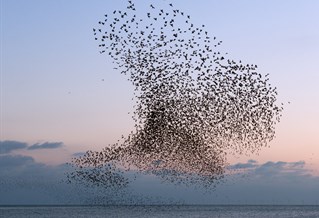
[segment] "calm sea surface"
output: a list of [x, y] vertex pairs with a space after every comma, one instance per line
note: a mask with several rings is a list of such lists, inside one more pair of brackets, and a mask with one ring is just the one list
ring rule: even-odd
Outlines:
[[64, 218], [81, 217], [137, 217], [141, 218], [148, 217], [181, 217], [185, 218], [190, 217], [217, 217], [222, 218], [237, 217], [248, 217], [269, 218], [273, 217], [280, 218], [282, 217], [287, 218], [296, 217], [319, 218], [319, 206], [24, 206], [26, 207], [18, 206], [12, 206], [8, 207], [0, 206], [0, 218], [37, 217], [60, 217]]

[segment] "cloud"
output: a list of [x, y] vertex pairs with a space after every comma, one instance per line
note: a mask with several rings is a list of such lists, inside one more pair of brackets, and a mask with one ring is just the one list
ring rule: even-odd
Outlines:
[[[119, 204], [117, 203], [127, 204], [130, 202], [136, 202], [137, 197], [126, 190], [111, 190], [104, 187], [93, 187], [78, 183], [72, 183], [70, 184], [66, 182], [66, 173], [73, 168], [67, 164], [63, 164], [55, 166], [51, 166], [41, 163], [35, 161], [32, 157], [19, 155], [2, 155], [0, 158], [0, 205], [50, 205], [61, 204], [65, 205], [70, 204], [74, 205], [77, 204], [81, 205], [90, 204]], [[150, 201], [151, 198], [142, 198], [142, 199]]]
[[141, 192], [156, 193], [160, 193], [165, 194], [170, 197], [179, 197], [184, 200], [186, 204], [281, 204], [319, 204], [319, 177], [311, 174], [313, 172], [307, 166], [306, 162], [302, 161], [291, 162], [277, 161], [278, 162], [269, 161], [261, 164], [254, 160], [250, 160], [242, 163], [237, 163], [230, 166], [230, 172], [221, 183], [218, 184], [215, 189], [209, 190], [191, 187], [187, 188], [180, 186], [169, 187], [163, 188], [163, 184], [160, 184], [155, 177], [149, 177], [148, 180], [140, 180], [135, 184]]
[[13, 167], [24, 166], [29, 164], [34, 163], [34, 159], [32, 157], [19, 155], [5, 155], [0, 157], [0, 168], [6, 168]]
[[86, 152], [75, 152], [77, 153], [73, 153], [72, 156], [74, 157], [78, 157], [82, 156], [86, 154]]
[[255, 176], [271, 178], [278, 177], [289, 179], [293, 177], [294, 178], [302, 178], [306, 177], [311, 176], [311, 170], [310, 170], [306, 168], [306, 164], [304, 161], [290, 162], [285, 162], [281, 161], [275, 162], [270, 161], [263, 164], [256, 164], [255, 168], [252, 169], [252, 172]]
[[318, 204], [319, 188], [319, 177], [312, 174], [312, 170], [308, 169], [305, 161], [288, 162], [282, 161], [270, 161], [263, 163], [258, 163], [257, 161], [252, 164], [251, 162], [231, 164], [230, 168], [232, 173], [226, 178], [226, 182], [217, 188], [215, 194], [221, 196], [212, 203], [231, 203], [236, 204], [240, 203], [251, 204]]
[[51, 166], [37, 162], [31, 156], [15, 155], [2, 155], [0, 158], [0, 204], [60, 204], [58, 203], [66, 204], [71, 200], [72, 202], [77, 203], [76, 195], [79, 193], [68, 189], [72, 188], [62, 181], [65, 179], [65, 173], [69, 168], [64, 164], [56, 166]]
[[16, 141], [10, 140], [6, 140], [4, 141], [0, 141], [0, 154], [5, 154], [9, 153], [14, 150], [23, 149], [27, 147], [28, 146], [27, 143], [23, 142]]
[[258, 165], [256, 165], [257, 163], [258, 162], [254, 160], [250, 160], [246, 163], [239, 163], [229, 166], [228, 169], [235, 170], [249, 169], [254, 168]]
[[[166, 183], [162, 183], [160, 179], [156, 177], [147, 175], [139, 175], [131, 185], [132, 192], [142, 195], [156, 197], [179, 200], [186, 203], [193, 204], [317, 204], [319, 193], [319, 177], [311, 175], [311, 171], [307, 168], [307, 164], [303, 161], [289, 162], [279, 161], [275, 162], [271, 161], [259, 163], [253, 159], [243, 163], [237, 163], [230, 166], [233, 169], [238, 169], [238, 173], [227, 176], [225, 182], [218, 185], [215, 190], [209, 193], [202, 189], [182, 186], [174, 186]], [[37, 162], [32, 157], [19, 155], [6, 154], [0, 156], [0, 204], [65, 204], [118, 203], [113, 198], [111, 194], [106, 191], [105, 187], [96, 188], [85, 187], [78, 184], [68, 184], [64, 182], [65, 178], [65, 173], [70, 170], [70, 166], [63, 164], [56, 166], [51, 166]], [[116, 200], [129, 200], [130, 196], [124, 195]]]
[[263, 164], [258, 164], [258, 162], [254, 160], [250, 160], [246, 163], [237, 163], [228, 167], [228, 169], [235, 170], [244, 170], [252, 172], [257, 175], [276, 175], [280, 174], [280, 175], [288, 173], [304, 174], [308, 174], [310, 172], [307, 168], [306, 170], [306, 165], [305, 161], [289, 162], [285, 162], [281, 161], [275, 162], [269, 161]]
[[61, 142], [53, 142], [37, 143], [29, 146], [27, 143], [18, 141], [10, 140], [6, 140], [4, 141], [0, 141], [0, 154], [8, 154], [12, 152], [13, 151], [21, 149], [35, 150], [40, 149], [54, 149], [59, 148], [63, 146], [63, 143]]
[[61, 142], [47, 142], [40, 144], [41, 143], [37, 143], [28, 147], [28, 150], [46, 149], [54, 149], [59, 148], [63, 146], [63, 143]]

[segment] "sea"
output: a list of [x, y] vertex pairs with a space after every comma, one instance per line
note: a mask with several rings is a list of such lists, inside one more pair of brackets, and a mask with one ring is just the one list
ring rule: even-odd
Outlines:
[[137, 218], [156, 217], [160, 218], [173, 217], [180, 217], [184, 218], [193, 217], [198, 218], [202, 217], [235, 218], [247, 217], [266, 218], [282, 218], [290, 218], [294, 217], [299, 218], [303, 217], [308, 218], [319, 218], [319, 206], [290, 206], [268, 205], [188, 205], [141, 205], [136, 206], [0, 206], [0, 218], [7, 218], [39, 217], [50, 218], [73, 218], [92, 217], [96, 218], [105, 217], [124, 217]]

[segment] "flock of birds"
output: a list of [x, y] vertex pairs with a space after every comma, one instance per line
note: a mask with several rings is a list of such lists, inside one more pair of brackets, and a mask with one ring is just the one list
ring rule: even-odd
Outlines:
[[123, 138], [123, 142], [105, 148], [101, 151], [87, 151], [85, 155], [73, 159], [71, 165], [75, 168], [68, 176], [69, 180], [114, 189], [121, 189], [128, 186], [130, 179], [125, 176], [127, 171], [151, 174], [158, 176], [165, 181], [176, 184], [200, 185], [206, 188], [214, 187], [225, 174], [228, 153], [241, 154], [255, 152], [268, 145], [275, 135], [275, 125], [279, 122], [283, 108], [277, 104], [277, 90], [270, 85], [268, 75], [264, 76], [257, 72], [257, 66], [246, 64], [229, 59], [217, 49], [222, 42], [209, 35], [204, 26], [197, 26], [193, 24], [190, 16], [168, 4], [165, 9], [151, 4], [148, 11], [144, 11], [143, 17], [133, 2], [129, 0], [126, 10], [115, 10], [110, 14], [106, 14], [103, 20], [99, 22], [99, 27], [93, 29], [95, 40], [99, 43], [100, 53], [105, 54], [113, 60], [116, 65], [115, 69], [126, 75], [135, 88], [136, 103], [133, 118], [135, 122], [135, 130]]

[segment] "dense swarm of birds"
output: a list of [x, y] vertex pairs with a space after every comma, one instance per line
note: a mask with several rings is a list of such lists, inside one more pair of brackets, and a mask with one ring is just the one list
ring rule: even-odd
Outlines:
[[270, 85], [268, 75], [258, 74], [256, 65], [245, 64], [227, 58], [227, 53], [223, 54], [217, 49], [222, 42], [214, 37], [210, 37], [204, 26], [195, 26], [189, 16], [169, 3], [165, 9], [150, 5], [149, 10], [144, 11], [145, 17], [140, 17], [134, 2], [129, 0], [126, 10], [115, 10], [110, 14], [106, 14], [103, 20], [99, 22], [99, 27], [93, 29], [95, 39], [99, 44], [100, 52], [113, 59], [117, 70], [126, 76], [135, 88], [136, 103], [133, 117], [136, 129], [123, 139], [123, 143], [113, 145], [101, 151], [88, 151], [84, 156], [73, 159], [72, 164], [76, 169], [69, 175], [69, 179], [109, 188], [123, 188], [130, 184], [124, 173], [129, 170], [156, 175], [168, 182], [187, 185], [198, 184], [208, 188], [216, 185], [224, 175], [227, 164], [227, 152], [238, 154], [258, 151], [269, 143], [275, 136], [275, 125], [280, 119], [283, 108], [277, 104], [277, 90]]

